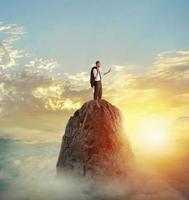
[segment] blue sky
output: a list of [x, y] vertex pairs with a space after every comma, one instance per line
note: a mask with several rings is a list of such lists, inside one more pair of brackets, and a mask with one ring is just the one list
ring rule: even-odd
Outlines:
[[85, 70], [97, 59], [101, 59], [104, 65], [124, 65], [133, 64], [138, 66], [138, 71], [141, 71], [151, 64], [157, 54], [161, 52], [173, 50], [187, 50], [189, 43], [188, 35], [189, 29], [189, 14], [188, 10], [189, 4], [189, 0], [141, 0], [126, 0], [110, 1], [106, 0], [100, 1], [92, 1], [82, 0], [76, 1], [72, 0], [52, 1], [37, 0], [27, 1], [22, 0], [18, 1], [1, 1], [1, 16], [0, 20], [6, 23], [15, 23], [25, 28], [27, 33], [18, 44], [28, 50], [37, 56], [50, 57], [56, 59], [62, 67], [62, 71], [77, 72]]

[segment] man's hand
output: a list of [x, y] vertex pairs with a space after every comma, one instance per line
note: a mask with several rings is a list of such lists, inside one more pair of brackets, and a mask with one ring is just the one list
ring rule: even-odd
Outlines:
[[110, 69], [106, 72], [109, 73], [111, 72], [111, 68], [108, 68]]
[[111, 68], [110, 67], [108, 71], [103, 74], [106, 75], [111, 72]]

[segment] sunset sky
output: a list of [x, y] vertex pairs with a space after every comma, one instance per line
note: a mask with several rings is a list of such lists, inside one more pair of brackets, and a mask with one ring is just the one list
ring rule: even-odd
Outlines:
[[[188, 37], [189, 25], [188, 19], [189, 15], [188, 10], [189, 2], [185, 0], [179, 1], [138, 1], [118, 1], [109, 3], [109, 1], [95, 1], [91, 2], [82, 0], [77, 2], [65, 0], [53, 3], [49, 1], [5, 1], [1, 3], [0, 40], [1, 38], [0, 57], [1, 81], [0, 85], [1, 115], [1, 125], [4, 131], [8, 128], [18, 129], [23, 128], [34, 132], [40, 129], [47, 131], [53, 128], [62, 130], [71, 113], [92, 97], [92, 91], [89, 85], [89, 72], [91, 67], [97, 59], [100, 59], [105, 71], [108, 67], [112, 67], [112, 73], [104, 79], [104, 98], [108, 100], [120, 108], [129, 121], [136, 126], [136, 118], [148, 115], [161, 115], [170, 119], [189, 116], [189, 94], [188, 90], [189, 78], [189, 41]], [[14, 137], [22, 138], [20, 133]], [[31, 136], [26, 135], [27, 139]]]
[[[160, 130], [154, 140], [162, 140], [158, 145], [162, 146], [161, 142], [176, 140], [183, 141], [176, 146], [178, 148], [189, 141], [188, 131], [189, 115], [189, 25], [189, 0], [143, 0], [93, 1], [83, 0], [75, 1], [71, 0], [53, 1], [48, 0], [16, 1], [7, 0], [0, 3], [0, 79], [0, 142], [4, 145], [17, 141], [22, 145], [34, 145], [43, 145], [47, 150], [46, 145], [56, 144], [57, 149], [53, 147], [53, 159], [55, 160], [67, 120], [82, 104], [92, 98], [92, 90], [89, 83], [89, 73], [96, 60], [101, 60], [103, 69], [113, 68], [110, 74], [103, 79], [103, 98], [120, 108], [124, 117], [125, 127], [130, 138], [136, 149], [141, 147], [141, 140], [143, 145], [147, 145], [153, 142], [154, 138], [148, 137], [155, 131]], [[174, 127], [177, 131], [170, 133], [170, 128]], [[17, 166], [22, 161], [17, 161]], [[0, 182], [2, 176], [0, 170]], [[168, 146], [168, 142], [163, 145]], [[148, 128], [151, 123], [151, 129]]]

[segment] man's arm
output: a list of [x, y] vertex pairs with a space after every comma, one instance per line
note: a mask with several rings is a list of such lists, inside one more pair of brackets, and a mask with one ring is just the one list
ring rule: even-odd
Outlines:
[[111, 72], [111, 68], [110, 67], [108, 71], [104, 73], [104, 76]]

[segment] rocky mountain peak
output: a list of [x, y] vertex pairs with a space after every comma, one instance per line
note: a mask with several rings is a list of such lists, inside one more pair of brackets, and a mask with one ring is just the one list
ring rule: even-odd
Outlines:
[[133, 155], [128, 141], [126, 139], [124, 130], [122, 125], [122, 121], [121, 114], [118, 108], [117, 108], [108, 102], [104, 100], [97, 101], [91, 101], [87, 102], [78, 110], [74, 114], [69, 120], [66, 126], [65, 133], [63, 137], [62, 142], [61, 148], [57, 164], [57, 170], [58, 174], [62, 172], [68, 171], [73, 172], [82, 176], [99, 177], [110, 177], [127, 174], [128, 165]]

